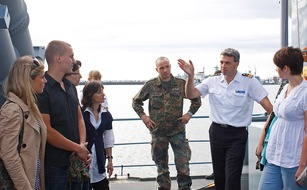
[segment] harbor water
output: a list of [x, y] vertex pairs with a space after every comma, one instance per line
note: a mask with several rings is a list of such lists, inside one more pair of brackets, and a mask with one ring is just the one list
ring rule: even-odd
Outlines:
[[[143, 165], [154, 165], [154, 163], [151, 158], [151, 150], [150, 145], [151, 135], [141, 120], [120, 121], [113, 121], [113, 128], [117, 145], [113, 149], [113, 163], [116, 167], [114, 173], [118, 176], [127, 176], [128, 174], [132, 177], [148, 178], [156, 176], [156, 166], [151, 166], [143, 167]], [[132, 99], [134, 96], [143, 85], [104, 85], [104, 91], [108, 98], [109, 109], [114, 119], [139, 118], [132, 108]], [[208, 119], [193, 118], [186, 126], [187, 139], [190, 141], [201, 140], [209, 140], [208, 131], [211, 121]], [[190, 142], [190, 146], [192, 151], [192, 157], [190, 163], [211, 162], [211, 156], [209, 142]], [[190, 172], [192, 176], [204, 175], [208, 175], [212, 173], [212, 168], [211, 164], [190, 164]], [[194, 116], [208, 116], [210, 112], [208, 97], [202, 98], [202, 106]], [[264, 85], [265, 89], [269, 92], [269, 99], [273, 102], [278, 91], [279, 85]], [[260, 104], [254, 103], [254, 114], [264, 113], [264, 111]], [[169, 163], [174, 164], [173, 153], [170, 146], [169, 155]], [[175, 165], [170, 165], [170, 170], [171, 176], [176, 176]], [[184, 112], [187, 112], [190, 104], [186, 99], [184, 107]], [[147, 100], [144, 104], [145, 112], [148, 113], [148, 103]], [[82, 90], [83, 86], [81, 85], [77, 87], [78, 91]], [[137, 143], [133, 145], [120, 145], [127, 143], [132, 143]], [[135, 167], [132, 165], [142, 165]]]

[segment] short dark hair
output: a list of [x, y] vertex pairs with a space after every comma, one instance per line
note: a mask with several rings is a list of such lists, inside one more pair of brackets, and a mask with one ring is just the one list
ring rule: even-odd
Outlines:
[[300, 75], [302, 72], [304, 60], [303, 58], [302, 51], [301, 52], [300, 48], [295, 48], [291, 46], [289, 47], [284, 47], [278, 50], [275, 54], [273, 58], [273, 61], [275, 65], [281, 69], [282, 69], [286, 66], [288, 66], [290, 69], [290, 73], [293, 75]]
[[236, 50], [232, 48], [227, 48], [221, 52], [221, 55], [231, 57], [233, 57], [235, 62], [239, 62], [240, 60], [240, 53]]

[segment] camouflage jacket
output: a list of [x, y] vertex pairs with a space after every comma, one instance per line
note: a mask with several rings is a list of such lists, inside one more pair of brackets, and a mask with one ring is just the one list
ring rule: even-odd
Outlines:
[[[149, 103], [148, 107], [149, 111], [149, 117], [156, 123], [156, 128], [151, 131], [151, 134], [161, 136], [170, 136], [178, 133], [185, 130], [184, 124], [177, 119], [182, 116], [183, 112], [183, 106], [185, 95], [185, 80], [180, 78], [176, 78], [171, 75], [171, 80], [168, 82], [169, 86], [168, 90], [163, 87], [161, 81], [159, 77], [147, 81], [133, 99], [132, 107], [138, 115], [140, 117], [145, 114], [143, 107], [143, 102], [149, 99]], [[201, 101], [200, 97], [191, 100], [191, 104], [188, 111], [195, 114], [201, 105]]]

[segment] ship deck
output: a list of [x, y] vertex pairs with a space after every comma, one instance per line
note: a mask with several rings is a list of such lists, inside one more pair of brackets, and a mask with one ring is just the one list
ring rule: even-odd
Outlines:
[[[110, 189], [113, 190], [156, 190], [158, 189], [158, 185], [154, 178], [133, 178], [122, 177], [122, 176], [115, 179], [116, 178], [112, 178], [108, 181], [110, 181]], [[209, 186], [215, 181], [205, 179], [205, 178], [204, 174], [203, 176], [192, 176], [192, 185], [191, 189], [194, 190], [214, 190], [215, 188]], [[241, 178], [241, 189], [244, 190], [248, 190], [248, 174], [246, 170], [248, 170], [247, 166], [243, 166], [243, 172]], [[172, 177], [171, 185], [173, 190], [177, 189], [177, 185], [176, 178]]]
[[[110, 182], [110, 189], [115, 190], [156, 190], [158, 189], [158, 185], [155, 179], [135, 179], [122, 178], [118, 179], [111, 179]], [[197, 176], [192, 178], [192, 185], [191, 189], [195, 190], [199, 190], [208, 189], [204, 187], [213, 182], [213, 180], [208, 180], [203, 177], [205, 176]], [[172, 179], [172, 185], [171, 183], [172, 189], [177, 189], [177, 184], [176, 179]], [[211, 188], [209, 189], [213, 189], [215, 188]]]
[[[242, 172], [241, 181], [241, 190], [250, 190], [257, 189], [261, 174], [261, 172], [255, 169], [255, 164], [258, 158], [254, 154], [260, 134], [261, 134], [264, 123], [263, 121], [254, 122], [249, 127], [249, 133], [254, 135], [250, 135], [248, 140], [246, 153]], [[155, 180], [155, 176], [149, 178], [135, 177], [130, 177], [123, 175], [118, 176], [110, 178], [110, 189], [115, 190], [158, 190], [158, 185]], [[209, 184], [213, 183], [213, 180], [209, 180], [205, 179], [205, 175], [201, 175], [197, 176], [192, 176], [192, 183], [191, 190], [213, 190], [216, 188], [206, 188]], [[178, 189], [176, 179], [173, 175], [172, 178], [172, 190]], [[255, 120], [257, 118], [252, 118]]]

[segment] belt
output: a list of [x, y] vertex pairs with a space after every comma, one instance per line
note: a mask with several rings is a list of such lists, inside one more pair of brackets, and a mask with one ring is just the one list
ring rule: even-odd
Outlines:
[[237, 128], [235, 129], [243, 128], [247, 128], [245, 127], [236, 127], [231, 125], [225, 124], [220, 124], [213, 122], [214, 124], [219, 126], [223, 128]]

